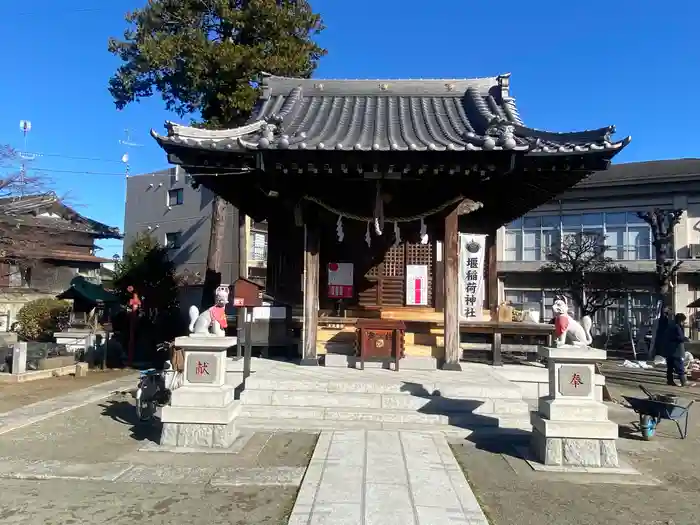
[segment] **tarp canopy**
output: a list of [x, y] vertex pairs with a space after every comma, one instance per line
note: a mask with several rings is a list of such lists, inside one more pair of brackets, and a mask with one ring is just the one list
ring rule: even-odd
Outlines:
[[116, 295], [106, 290], [100, 285], [92, 283], [81, 276], [76, 276], [71, 281], [70, 286], [67, 290], [56, 296], [59, 299], [78, 299], [97, 304], [117, 303], [121, 301]]

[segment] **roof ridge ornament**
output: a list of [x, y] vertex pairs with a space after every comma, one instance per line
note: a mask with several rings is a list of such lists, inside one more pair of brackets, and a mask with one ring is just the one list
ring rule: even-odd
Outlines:
[[610, 125], [612, 126], [608, 126], [606, 133], [604, 135], [604, 140], [607, 142], [612, 142], [612, 135], [616, 134], [616, 129], [615, 125]]
[[504, 101], [510, 97], [510, 81], [511, 73], [505, 73], [497, 76], [497, 80], [500, 90], [501, 99]]
[[486, 135], [489, 137], [497, 137], [499, 145], [502, 145], [506, 149], [514, 149], [517, 145], [515, 138], [515, 125], [512, 123], [497, 116], [496, 118], [492, 119], [486, 131]]

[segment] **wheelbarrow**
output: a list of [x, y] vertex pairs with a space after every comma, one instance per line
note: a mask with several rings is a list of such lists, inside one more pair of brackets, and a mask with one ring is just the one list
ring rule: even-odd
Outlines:
[[[659, 394], [653, 395], [642, 385], [638, 386], [647, 396], [647, 398], [640, 398], [628, 396], [622, 396], [629, 404], [634, 411], [639, 415], [639, 425], [642, 436], [645, 440], [650, 440], [654, 435], [658, 424], [663, 420], [670, 420], [674, 422], [677, 427], [682, 439], [687, 438], [689, 410], [695, 401], [693, 399], [685, 405], [681, 405], [678, 396]], [[682, 429], [680, 422], [682, 419], [684, 424]]]

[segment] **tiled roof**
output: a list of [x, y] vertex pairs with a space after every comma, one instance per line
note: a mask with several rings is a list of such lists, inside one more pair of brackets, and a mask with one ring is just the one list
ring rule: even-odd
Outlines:
[[693, 158], [676, 159], [634, 162], [615, 164], [611, 165], [607, 170], [594, 172], [587, 178], [577, 184], [573, 189], [611, 186], [617, 186], [634, 185], [642, 183], [658, 183], [673, 182], [685, 180], [700, 180], [700, 159]]
[[[32, 227], [38, 227], [68, 231], [76, 231], [89, 233], [101, 238], [113, 238], [118, 239], [122, 237], [118, 228], [112, 227], [83, 216], [61, 202], [59, 198], [53, 193], [39, 195], [30, 195], [20, 198], [14, 197], [0, 198], [0, 222]], [[43, 212], [52, 213], [58, 216], [40, 216]]]
[[264, 79], [262, 93], [253, 116], [248, 125], [228, 130], [207, 130], [166, 123], [168, 134], [165, 138], [152, 130], [152, 135], [162, 146], [175, 145], [211, 150], [241, 152], [270, 149], [315, 150], [404, 151], [460, 151], [505, 150], [519, 151], [529, 154], [572, 154], [602, 151], [617, 152], [629, 142], [629, 137], [617, 142], [612, 142], [613, 126], [580, 132], [556, 133], [529, 128], [522, 121], [509, 90], [510, 74], [494, 77], [460, 80], [332, 80], [304, 79], [269, 76]]

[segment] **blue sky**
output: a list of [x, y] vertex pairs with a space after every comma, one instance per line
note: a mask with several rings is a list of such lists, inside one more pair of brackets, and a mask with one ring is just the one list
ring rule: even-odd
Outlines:
[[[632, 0], [573, 2], [560, 0], [477, 2], [466, 0], [419, 2], [412, 0], [357, 0], [353, 2], [311, 0], [315, 10], [323, 15], [327, 28], [318, 40], [329, 50], [315, 76], [333, 78], [458, 78], [512, 73], [511, 90], [527, 125], [558, 131], [593, 128], [616, 124], [619, 137], [633, 135], [633, 143], [617, 158], [618, 162], [700, 156], [698, 88], [700, 84], [700, 37], [696, 22], [700, 17], [700, 3], [692, 0]], [[126, 129], [131, 130], [131, 140], [143, 146], [130, 148], [132, 174], [166, 167], [166, 157], [148, 135], [150, 127], [161, 131], [164, 120], [178, 118], [165, 112], [159, 96], [117, 113], [107, 90], [107, 80], [119, 62], [106, 51], [107, 37], [121, 35], [125, 27], [123, 13], [145, 4], [145, 0], [26, 0], [0, 3], [0, 44], [4, 50], [4, 74], [0, 89], [0, 144], [24, 145], [18, 122], [23, 119], [33, 122], [27, 150], [46, 154], [32, 164], [52, 177], [60, 195], [68, 191], [79, 212], [111, 225], [122, 227], [125, 195], [124, 167], [119, 160], [126, 150], [119, 143]], [[122, 251], [119, 243], [107, 240], [103, 256]]]

